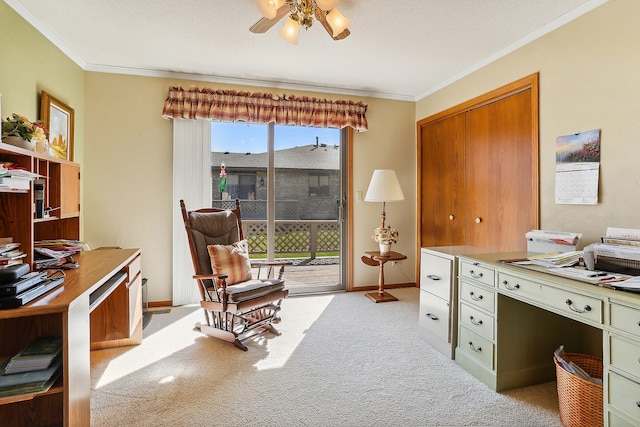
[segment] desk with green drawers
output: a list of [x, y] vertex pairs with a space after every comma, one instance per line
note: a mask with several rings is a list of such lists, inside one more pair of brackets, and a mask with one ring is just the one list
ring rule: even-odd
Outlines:
[[499, 391], [555, 380], [553, 352], [562, 344], [567, 352], [590, 354], [603, 359], [605, 425], [614, 426], [640, 425], [640, 294], [611, 289], [499, 262], [498, 260], [520, 258], [526, 253], [495, 253], [458, 256], [458, 344], [455, 354], [456, 362], [494, 390]]

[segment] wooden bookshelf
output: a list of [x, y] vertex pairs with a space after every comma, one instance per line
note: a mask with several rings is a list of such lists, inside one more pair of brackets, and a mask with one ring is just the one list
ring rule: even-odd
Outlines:
[[0, 161], [14, 162], [29, 171], [42, 175], [45, 183], [44, 207], [52, 208], [49, 218], [36, 218], [34, 192], [32, 183], [29, 190], [16, 190], [4, 188], [0, 188], [0, 237], [11, 237], [13, 241], [20, 243], [20, 249], [27, 254], [24, 262], [32, 264], [34, 259], [33, 242], [39, 240], [63, 238], [73, 240], [80, 240], [80, 166], [75, 163], [34, 152], [0, 142]]

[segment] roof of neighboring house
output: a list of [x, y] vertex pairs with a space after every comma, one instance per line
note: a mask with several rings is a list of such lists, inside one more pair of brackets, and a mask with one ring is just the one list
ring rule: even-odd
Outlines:
[[[340, 146], [327, 146], [311, 144], [311, 145], [300, 146], [276, 151], [274, 156], [276, 169], [300, 169], [323, 170], [340, 170]], [[228, 172], [233, 172], [233, 168], [240, 168], [263, 169], [267, 167], [268, 163], [268, 153], [233, 153], [211, 152], [211, 163], [214, 168], [224, 162]]]

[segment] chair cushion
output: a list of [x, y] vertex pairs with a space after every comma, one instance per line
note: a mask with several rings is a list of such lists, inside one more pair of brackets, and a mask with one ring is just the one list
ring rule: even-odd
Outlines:
[[[253, 279], [227, 287], [227, 300], [231, 303], [238, 303], [263, 296], [284, 289], [284, 281], [280, 279], [268, 279], [264, 280], [254, 279]], [[214, 291], [210, 289], [211, 298], [217, 298], [217, 296], [213, 295]]]
[[230, 245], [208, 245], [207, 247], [210, 259], [213, 274], [229, 274], [226, 283], [229, 285], [250, 280], [252, 278], [250, 262], [248, 252], [248, 243], [245, 239]]
[[218, 212], [189, 212], [189, 221], [193, 241], [196, 251], [198, 268], [196, 274], [212, 274], [211, 263], [207, 248], [208, 245], [230, 245], [239, 240], [239, 233], [237, 219], [236, 215], [232, 212], [228, 211], [222, 211]]

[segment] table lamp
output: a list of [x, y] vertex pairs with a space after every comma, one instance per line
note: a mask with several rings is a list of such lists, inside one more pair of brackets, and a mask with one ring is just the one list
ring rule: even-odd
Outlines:
[[381, 221], [381, 227], [385, 228], [385, 220], [386, 216], [385, 207], [386, 202], [399, 201], [404, 200], [404, 196], [396, 175], [395, 171], [390, 169], [378, 169], [373, 172], [371, 180], [364, 200], [371, 202], [382, 202]]

